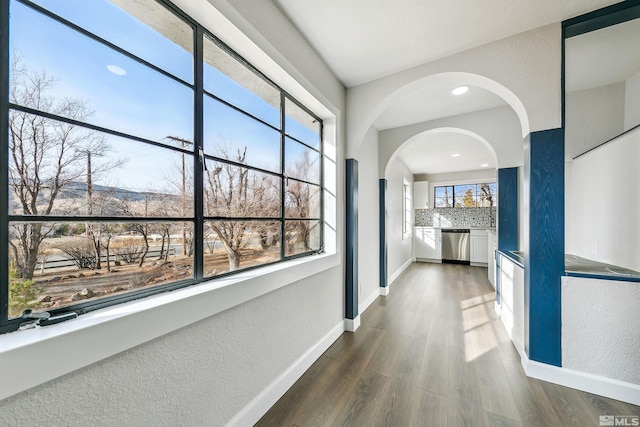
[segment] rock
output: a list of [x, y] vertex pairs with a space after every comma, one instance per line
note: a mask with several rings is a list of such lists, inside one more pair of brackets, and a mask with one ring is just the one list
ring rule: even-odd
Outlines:
[[112, 293], [123, 291], [127, 289], [121, 286], [115, 286], [117, 287], [113, 288], [111, 292], [114, 292]]
[[46, 303], [51, 302], [52, 298], [50, 295], [45, 295], [38, 298], [37, 302], [41, 304], [42, 303]]
[[86, 276], [82, 273], [79, 273], [77, 277], [80, 278], [82, 278]]
[[56, 276], [48, 280], [48, 282], [54, 282], [59, 281], [63, 278], [60, 276]]
[[84, 298], [90, 298], [94, 296], [95, 296], [95, 294], [93, 290], [86, 288], [84, 288], [80, 293], [80, 295]]
[[80, 293], [76, 292], [71, 297], [71, 301], [78, 301], [83, 299], [83, 297]]

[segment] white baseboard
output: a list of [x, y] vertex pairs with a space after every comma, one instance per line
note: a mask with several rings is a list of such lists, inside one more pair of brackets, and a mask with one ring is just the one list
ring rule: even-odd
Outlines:
[[375, 301], [380, 294], [378, 290], [372, 292], [363, 302], [359, 304], [358, 308], [358, 312], [361, 314]]
[[288, 390], [306, 371], [340, 336], [344, 331], [344, 322], [340, 322], [319, 341], [294, 362], [289, 368], [280, 375], [263, 390], [225, 425], [228, 426], [237, 426], [242, 427], [255, 425], [259, 420]]
[[379, 292], [380, 296], [388, 296], [390, 291], [389, 290], [389, 286], [385, 287], [381, 287], [379, 288]]
[[416, 262], [433, 263], [442, 263], [442, 259], [438, 259], [424, 258], [416, 257]]
[[625, 382], [570, 369], [532, 361], [528, 359], [527, 355], [521, 352], [521, 362], [527, 376], [583, 391], [637, 405], [640, 405], [640, 385]]
[[409, 259], [399, 268], [389, 277], [388, 282], [389, 285], [393, 283], [412, 263], [414, 259]]
[[344, 330], [350, 332], [355, 332], [359, 327], [361, 323], [361, 319], [359, 314], [354, 319], [350, 319], [346, 318], [344, 321]]

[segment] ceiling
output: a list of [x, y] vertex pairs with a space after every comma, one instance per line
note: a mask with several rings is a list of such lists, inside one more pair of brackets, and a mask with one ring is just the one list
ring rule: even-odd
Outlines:
[[[346, 87], [356, 86], [493, 41], [560, 21], [618, 2], [618, 0], [358, 0], [272, 0], [287, 16], [325, 61]], [[396, 97], [374, 122], [374, 127], [379, 130], [389, 129], [506, 105], [503, 100], [491, 92], [472, 86], [467, 94], [457, 97], [450, 94], [456, 83], [444, 77], [437, 76], [426, 80], [423, 87]], [[438, 133], [419, 137], [403, 148], [399, 155], [413, 173], [439, 173], [478, 169], [483, 162], [495, 169], [495, 159], [482, 142], [470, 136], [458, 133]], [[462, 156], [454, 160], [449, 153], [454, 147]]]
[[[398, 156], [414, 174], [425, 173], [433, 174], [485, 169], [493, 169], [497, 167], [494, 155], [486, 148], [484, 144], [474, 137], [459, 132], [424, 133], [412, 138], [400, 152]], [[453, 158], [454, 154], [461, 154]]]

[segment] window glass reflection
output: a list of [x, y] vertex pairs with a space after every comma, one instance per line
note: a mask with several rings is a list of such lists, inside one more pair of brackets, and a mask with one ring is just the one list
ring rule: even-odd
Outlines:
[[315, 185], [308, 184], [292, 179], [288, 179], [286, 187], [285, 206], [285, 213], [287, 218], [319, 218], [321, 213], [320, 210], [320, 187]]
[[[19, 215], [85, 215], [92, 216], [193, 217], [193, 155], [188, 154], [98, 132], [85, 128], [18, 111], [11, 111], [10, 118], [9, 175], [9, 213]], [[33, 157], [41, 157], [44, 161], [34, 162]]]
[[316, 119], [301, 108], [297, 104], [286, 98], [285, 105], [285, 128], [286, 134], [299, 140], [316, 149], [320, 149], [320, 123]]
[[204, 173], [204, 199], [206, 216], [241, 217], [278, 217], [280, 213], [280, 192], [281, 178], [273, 175], [262, 173], [249, 169], [220, 162], [209, 162]]
[[250, 165], [274, 172], [280, 172], [280, 133], [273, 129], [220, 102], [209, 97], [205, 97], [204, 109], [205, 113], [204, 120], [204, 147], [205, 153], [216, 157], [233, 161], [237, 163]]
[[204, 84], [205, 90], [253, 115], [275, 127], [280, 128], [280, 91], [256, 74], [225, 51], [212, 38], [204, 37]]
[[286, 248], [285, 252], [287, 256], [290, 256], [315, 251], [320, 249], [320, 229], [321, 225], [320, 221], [304, 220], [299, 221], [285, 221], [285, 236]]
[[[88, 223], [68, 222], [55, 223], [51, 222], [11, 222], [9, 226], [10, 252], [9, 266], [9, 318], [19, 317], [25, 309], [40, 310], [55, 309], [133, 291], [172, 283], [193, 277], [193, 256], [182, 252], [182, 244], [192, 245], [193, 228], [191, 223], [150, 223], [132, 222], [126, 223], [92, 222]], [[37, 236], [41, 241], [38, 251], [31, 251], [25, 241], [25, 236]]]
[[288, 177], [292, 177], [315, 183], [320, 183], [320, 154], [317, 152], [289, 138], [286, 138], [285, 149], [285, 172]]
[[280, 222], [252, 221], [206, 221], [205, 226], [204, 244], [205, 248], [205, 278], [258, 265], [270, 263], [280, 260]]
[[172, 136], [193, 141], [193, 90], [153, 70], [14, 1], [12, 5], [11, 48], [11, 101], [24, 106], [148, 139], [171, 144], [165, 137]]
[[90, 0], [32, 0], [37, 4], [81, 27], [189, 83], [193, 83], [193, 29], [155, 0], [139, 0], [135, 1], [115, 0]]

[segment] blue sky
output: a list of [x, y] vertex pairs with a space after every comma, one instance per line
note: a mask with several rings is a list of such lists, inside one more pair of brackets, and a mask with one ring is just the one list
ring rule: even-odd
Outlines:
[[[19, 54], [22, 58], [22, 64], [31, 70], [45, 70], [50, 77], [56, 78], [56, 84], [49, 94], [58, 98], [81, 98], [94, 113], [88, 121], [94, 124], [171, 145], [167, 135], [193, 140], [193, 90], [187, 86], [179, 83], [14, 1], [11, 5], [11, 55]], [[190, 84], [193, 80], [193, 61], [191, 53], [105, 0], [35, 0], [38, 4], [145, 59]], [[247, 163], [277, 171], [279, 166], [279, 146], [276, 132], [209, 98], [205, 102], [205, 150], [211, 154], [217, 154], [214, 148], [221, 137], [248, 148]], [[133, 158], [110, 177], [111, 184], [135, 188], [156, 190], [164, 186], [158, 182], [159, 174], [166, 174], [175, 169], [178, 155], [167, 150], [153, 149], [131, 142]], [[279, 125], [279, 110], [211, 66], [205, 65], [205, 87], [209, 91], [274, 125]], [[287, 116], [287, 132], [317, 147], [318, 134]], [[126, 140], [110, 137], [114, 155], [127, 155]], [[121, 76], [108, 70], [106, 66], [115, 66], [127, 73]], [[301, 148], [287, 152], [301, 152]]]

